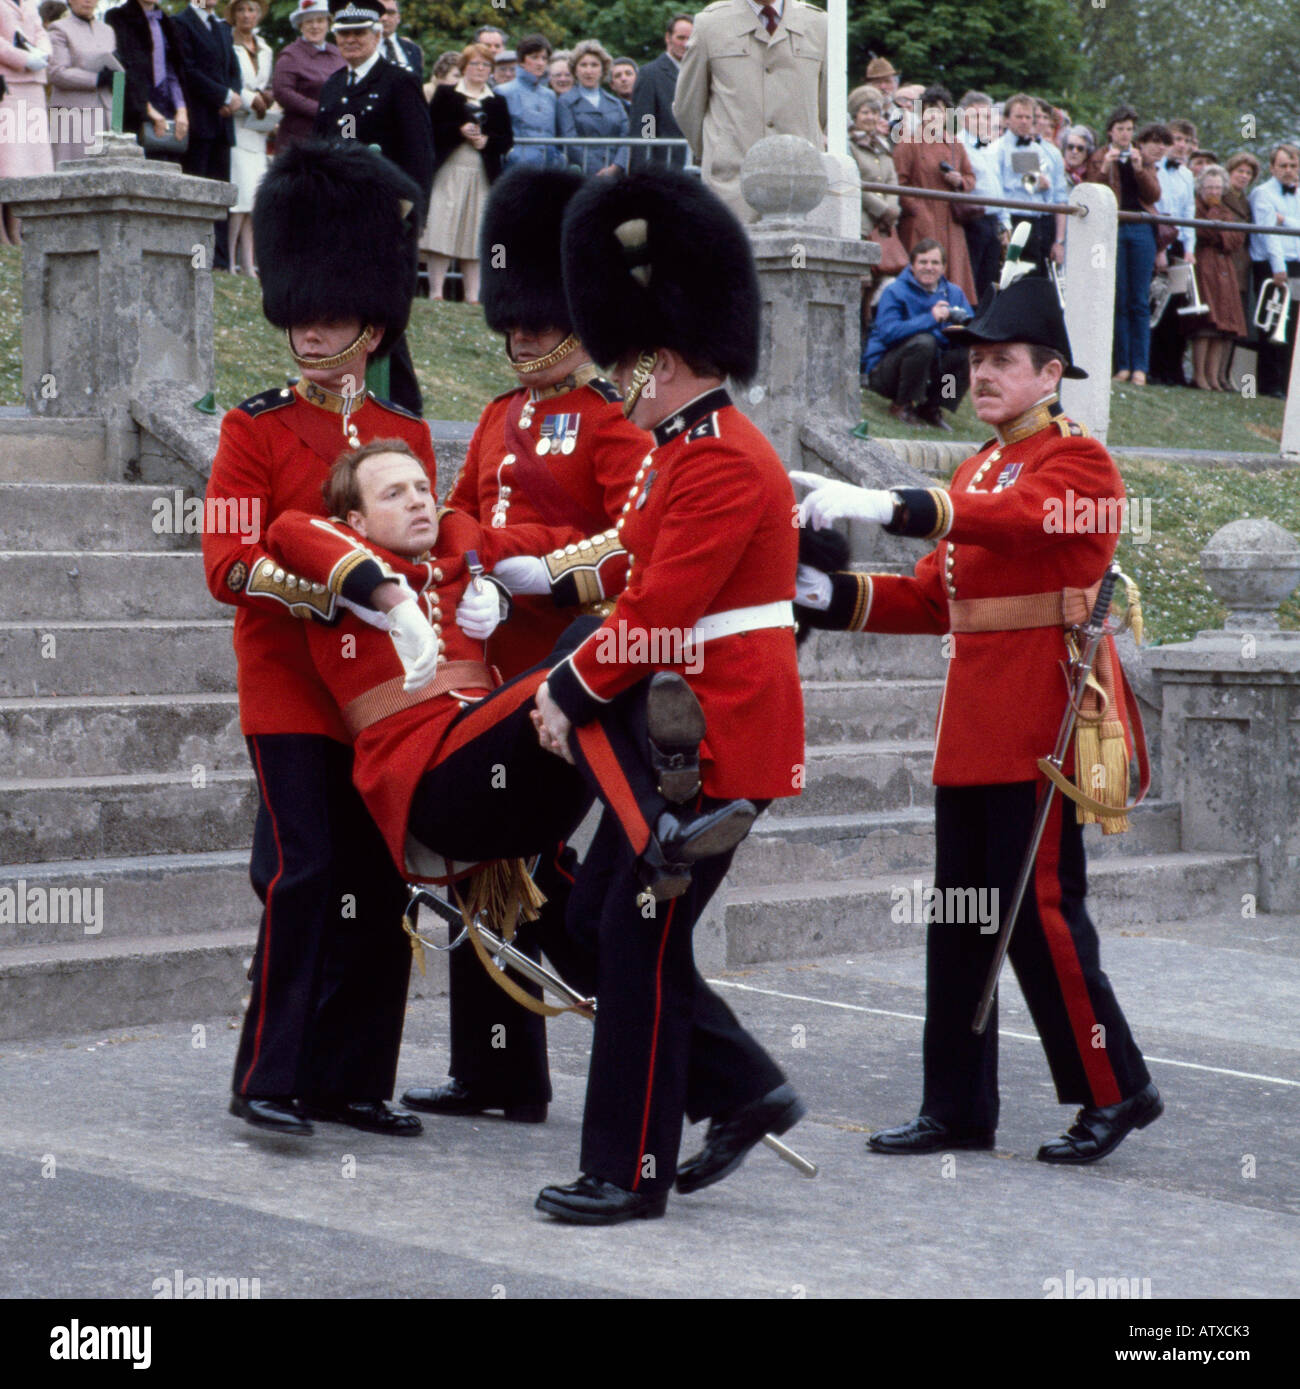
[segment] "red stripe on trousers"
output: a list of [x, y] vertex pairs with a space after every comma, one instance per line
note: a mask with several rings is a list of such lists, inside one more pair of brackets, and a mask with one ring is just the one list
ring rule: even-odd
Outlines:
[[250, 739], [253, 747], [255, 767], [259, 788], [271, 822], [277, 853], [277, 869], [266, 891], [265, 920], [262, 943], [258, 1018], [254, 1037], [253, 1054], [242, 1081], [241, 1094], [245, 1091], [259, 1056], [266, 1011], [266, 979], [272, 931], [272, 907], [274, 890], [284, 870], [284, 858], [276, 818], [268, 795], [261, 762], [259, 744], [255, 737]]
[[642, 1127], [639, 1138], [635, 1172], [631, 1190], [635, 1192], [639, 1187], [650, 1113], [657, 1049], [657, 1039], [661, 1014], [662, 992], [662, 966], [669, 931], [671, 927], [674, 911], [678, 898], [671, 901], [665, 922], [656, 963], [655, 980], [655, 1007]]
[[1061, 889], [1059, 873], [1062, 797], [1056, 796], [1036, 862], [1035, 883], [1036, 905], [1094, 1105], [1106, 1106], [1118, 1103], [1123, 1097], [1105, 1048], [1093, 1046], [1093, 1030], [1097, 1022], [1076, 948], [1068, 924], [1060, 910]]
[[634, 793], [613, 750], [605, 731], [598, 722], [591, 722], [575, 729], [579, 744], [595, 775], [604, 798], [616, 815], [634, 852], [641, 854], [649, 843], [651, 832]]

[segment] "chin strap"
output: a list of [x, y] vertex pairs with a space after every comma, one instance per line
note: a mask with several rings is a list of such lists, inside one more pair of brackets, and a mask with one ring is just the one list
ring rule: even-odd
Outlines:
[[637, 357], [631, 376], [627, 393], [623, 403], [623, 414], [629, 419], [645, 387], [651, 379], [657, 356], [656, 352], [644, 350]]
[[331, 370], [344, 364], [359, 351], [367, 347], [375, 335], [374, 325], [366, 324], [354, 340], [340, 352], [328, 357], [304, 357], [299, 355], [294, 346], [292, 336], [292, 329], [285, 329], [290, 353], [295, 363], [301, 368], [310, 368]]
[[549, 352], [543, 356], [528, 362], [517, 362], [510, 354], [508, 336], [506, 340], [506, 351], [515, 372], [522, 376], [530, 376], [549, 369], [555, 366], [580, 345], [576, 334], [570, 332]]

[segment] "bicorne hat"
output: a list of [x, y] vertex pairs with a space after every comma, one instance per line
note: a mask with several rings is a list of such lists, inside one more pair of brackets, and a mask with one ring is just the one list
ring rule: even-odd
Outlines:
[[699, 179], [663, 165], [620, 178], [595, 177], [586, 181], [566, 212], [562, 251], [565, 286], [575, 330], [596, 361], [609, 367], [640, 352], [665, 348], [676, 351], [692, 365], [712, 367], [742, 383], [753, 378], [759, 363], [761, 298], [749, 237], [734, 214]]
[[1074, 365], [1070, 343], [1056, 287], [1051, 281], [1040, 276], [1023, 275], [1002, 290], [991, 285], [981, 300], [976, 313], [968, 323], [948, 329], [945, 335], [950, 342], [961, 344], [988, 343], [1023, 343], [1043, 346], [1060, 353], [1065, 359], [1064, 377], [1075, 379], [1087, 379], [1087, 372]]
[[504, 173], [493, 185], [485, 210], [480, 233], [481, 300], [489, 328], [504, 333], [515, 327], [539, 332], [547, 328], [573, 329], [562, 280], [560, 251], [562, 222], [568, 202], [583, 185], [584, 177], [575, 170], [518, 165]]
[[259, 263], [264, 314], [273, 325], [284, 329], [322, 320], [354, 318], [386, 329], [374, 356], [384, 356], [407, 326], [417, 275], [418, 212], [424, 202], [418, 186], [391, 162], [360, 142], [310, 140], [295, 144], [273, 159], [256, 192], [252, 216]]

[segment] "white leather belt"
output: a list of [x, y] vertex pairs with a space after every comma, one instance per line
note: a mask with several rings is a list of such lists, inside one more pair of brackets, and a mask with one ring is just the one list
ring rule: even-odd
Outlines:
[[693, 642], [701, 643], [721, 637], [754, 630], [795, 626], [792, 601], [783, 600], [706, 615], [699, 620], [692, 630]]

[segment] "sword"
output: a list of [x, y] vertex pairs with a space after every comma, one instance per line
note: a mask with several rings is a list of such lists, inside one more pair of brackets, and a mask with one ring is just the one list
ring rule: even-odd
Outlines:
[[[594, 1022], [597, 1004], [595, 999], [584, 996], [557, 975], [479, 922], [475, 922], [474, 928], [498, 964], [507, 966], [562, 999], [581, 1015]], [[459, 935], [446, 947], [432, 946], [436, 949], [449, 950], [461, 944], [469, 933], [460, 912], [424, 888], [410, 884], [407, 915], [413, 919], [413, 910], [423, 903], [450, 925], [462, 927]], [[765, 1134], [760, 1141], [804, 1177], [813, 1178], [819, 1173], [817, 1166], [771, 1134]], [[423, 943], [433, 945], [421, 937]]]
[[[994, 955], [972, 1024], [972, 1032], [981, 1036], [986, 1030], [993, 1006], [1000, 974], [1008, 952], [1012, 933], [1032, 875], [1057, 788], [1052, 780], [1046, 779], [1040, 789], [1033, 829], [1011, 902], [1001, 921]], [[1105, 633], [1105, 625], [1120, 568], [1113, 562], [1102, 580], [1092, 612], [1080, 631], [1083, 638], [1082, 652], [1071, 662], [1069, 699], [1061, 724], [1053, 753], [1045, 761], [1057, 771], [1061, 771], [1099, 645]]]

